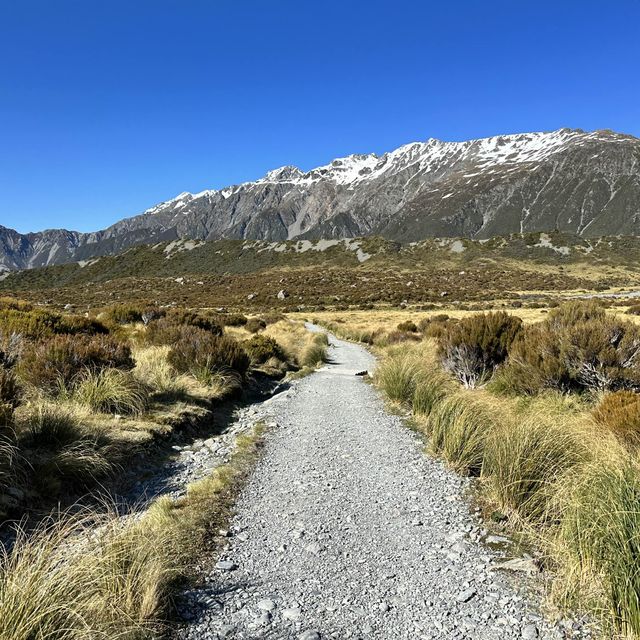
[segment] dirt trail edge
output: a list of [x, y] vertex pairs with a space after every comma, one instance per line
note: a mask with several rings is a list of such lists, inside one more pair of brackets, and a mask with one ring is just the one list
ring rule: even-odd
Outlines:
[[330, 364], [264, 404], [264, 415], [277, 424], [267, 436], [266, 450], [239, 499], [227, 549], [200, 588], [182, 594], [179, 608], [188, 622], [176, 633], [182, 639], [259, 638], [317, 640], [327, 638], [406, 638], [453, 639], [562, 638], [565, 632], [542, 621], [532, 602], [515, 590], [514, 581], [494, 567], [502, 558], [480, 542], [481, 528], [463, 495], [468, 482], [423, 453], [419, 438], [386, 411], [375, 389], [354, 374], [374, 367], [374, 358], [363, 348], [331, 337]]

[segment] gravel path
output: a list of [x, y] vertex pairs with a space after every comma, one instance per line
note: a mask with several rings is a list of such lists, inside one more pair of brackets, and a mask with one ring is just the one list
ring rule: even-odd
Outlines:
[[332, 339], [332, 363], [263, 405], [263, 415], [278, 424], [267, 435], [266, 451], [239, 499], [227, 548], [200, 588], [183, 593], [178, 607], [187, 622], [177, 633], [182, 639], [234, 638], [313, 639], [338, 638], [409, 638], [456, 639], [561, 638], [573, 633], [565, 627], [552, 628], [537, 615], [531, 602], [515, 589], [515, 581], [494, 565], [505, 559], [480, 541], [486, 533], [464, 497], [468, 481], [448, 471], [442, 464], [424, 455], [419, 438], [402, 425], [400, 418], [387, 413], [375, 390], [354, 373], [373, 367], [373, 357], [359, 346]]

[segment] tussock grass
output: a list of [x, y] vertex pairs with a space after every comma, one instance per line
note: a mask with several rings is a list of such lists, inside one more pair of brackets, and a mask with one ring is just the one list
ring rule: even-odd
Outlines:
[[456, 471], [475, 475], [479, 475], [482, 468], [486, 451], [487, 439], [496, 428], [500, 417], [485, 403], [467, 393], [459, 392], [448, 396], [436, 404], [430, 414], [428, 422], [428, 430], [430, 434], [429, 449], [434, 453], [443, 456]]
[[76, 414], [71, 408], [55, 402], [46, 400], [32, 402], [20, 416], [20, 426], [29, 445], [42, 448], [55, 448], [71, 444], [85, 437], [86, 431], [80, 423]]
[[557, 484], [569, 470], [590, 458], [584, 437], [574, 420], [568, 418], [560, 419], [551, 412], [545, 414], [538, 408], [536, 412], [518, 419], [513, 417], [492, 432], [486, 444], [482, 472], [485, 495], [491, 503], [497, 505], [501, 512], [532, 522], [539, 523], [549, 518], [554, 519], [559, 516], [551, 511], [549, 505], [557, 488]]
[[465, 390], [433, 365], [433, 348], [425, 344], [386, 347], [375, 381], [390, 399], [412, 406], [419, 427], [427, 434], [429, 451], [445, 459], [452, 468], [460, 472], [479, 476], [480, 497], [487, 510], [508, 515], [508, 525], [517, 529], [523, 538], [541, 549], [554, 578], [551, 593], [560, 607], [585, 609], [599, 617], [608, 637], [640, 638], [640, 467], [637, 450], [592, 416], [593, 397], [549, 391], [534, 396], [506, 397], [485, 389]]
[[428, 417], [436, 406], [440, 404], [445, 398], [452, 393], [455, 388], [451, 378], [436, 367], [434, 367], [430, 370], [423, 371], [416, 382], [411, 402], [414, 415]]
[[323, 333], [313, 334], [311, 342], [303, 349], [300, 358], [300, 365], [307, 367], [315, 367], [327, 361], [328, 336]]
[[188, 382], [185, 377], [178, 375], [168, 361], [169, 346], [149, 346], [135, 349], [133, 353], [136, 364], [133, 373], [141, 382], [151, 387], [157, 394], [172, 397], [184, 396], [188, 391]]
[[151, 389], [131, 373], [114, 369], [107, 369], [98, 372], [88, 371], [84, 374], [74, 389], [71, 397], [75, 402], [96, 412], [129, 415], [141, 415], [148, 407]]
[[138, 640], [160, 636], [168, 610], [171, 588], [177, 579], [190, 574], [204, 545], [216, 529], [228, 520], [232, 501], [260, 450], [262, 427], [257, 427], [253, 433], [238, 438], [236, 449], [229, 463], [215, 469], [211, 475], [190, 486], [186, 495], [176, 501], [166, 497], [158, 499], [143, 516], [138, 518], [120, 518], [112, 508], [101, 514], [91, 510], [73, 515], [67, 514], [44, 523], [34, 532], [20, 531], [11, 552], [0, 557], [0, 638], [15, 640], [51, 639], [56, 640]]
[[561, 579], [556, 582], [556, 594], [570, 604], [587, 601], [591, 609], [599, 613], [610, 630], [621, 633], [626, 637], [636, 638], [640, 636], [640, 466], [635, 458], [608, 441], [608, 447], [595, 456], [592, 461], [569, 474], [559, 491], [557, 498], [557, 508], [563, 510], [556, 541]]
[[141, 525], [128, 526], [112, 514], [85, 513], [46, 522], [33, 533], [20, 532], [10, 554], [0, 557], [0, 637], [15, 640], [30, 640], [34, 638], [53, 638], [57, 640], [90, 640], [98, 638], [147, 638], [156, 626], [156, 617], [166, 602], [165, 586], [173, 571], [167, 554], [166, 537], [159, 529], [150, 537]]
[[376, 383], [380, 386], [390, 400], [403, 404], [409, 404], [412, 400], [417, 386], [422, 376], [418, 354], [407, 348], [394, 349], [391, 356], [385, 359], [377, 368], [375, 374]]

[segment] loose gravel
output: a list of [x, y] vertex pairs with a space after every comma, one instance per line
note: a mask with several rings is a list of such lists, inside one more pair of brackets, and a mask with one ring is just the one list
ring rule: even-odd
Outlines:
[[268, 434], [265, 452], [239, 498], [226, 549], [198, 588], [183, 592], [177, 604], [185, 623], [176, 633], [181, 640], [274, 638], [309, 640], [331, 638], [484, 639], [589, 637], [587, 630], [569, 621], [555, 627], [541, 619], [523, 573], [516, 580], [498, 567], [506, 555], [485, 544], [486, 532], [464, 496], [469, 482], [446, 469], [443, 464], [424, 455], [419, 437], [404, 426], [400, 418], [388, 413], [376, 391], [355, 373], [374, 367], [373, 357], [361, 347], [332, 338], [331, 363], [262, 405], [259, 416], [274, 425]]

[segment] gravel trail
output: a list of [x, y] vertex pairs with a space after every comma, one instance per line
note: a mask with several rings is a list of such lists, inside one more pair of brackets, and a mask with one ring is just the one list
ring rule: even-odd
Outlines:
[[532, 602], [515, 588], [515, 580], [494, 566], [505, 559], [480, 541], [486, 535], [464, 496], [468, 481], [453, 474], [440, 463], [424, 455], [419, 437], [403, 426], [399, 417], [388, 414], [375, 390], [354, 373], [374, 367], [374, 358], [361, 347], [332, 338], [331, 363], [263, 405], [263, 416], [277, 424], [267, 435], [266, 450], [240, 497], [226, 550], [201, 587], [183, 593], [178, 607], [187, 621], [177, 634], [184, 639], [232, 638], [245, 639], [406, 638], [459, 639], [560, 638], [571, 634], [566, 628], [552, 628], [539, 617]]

